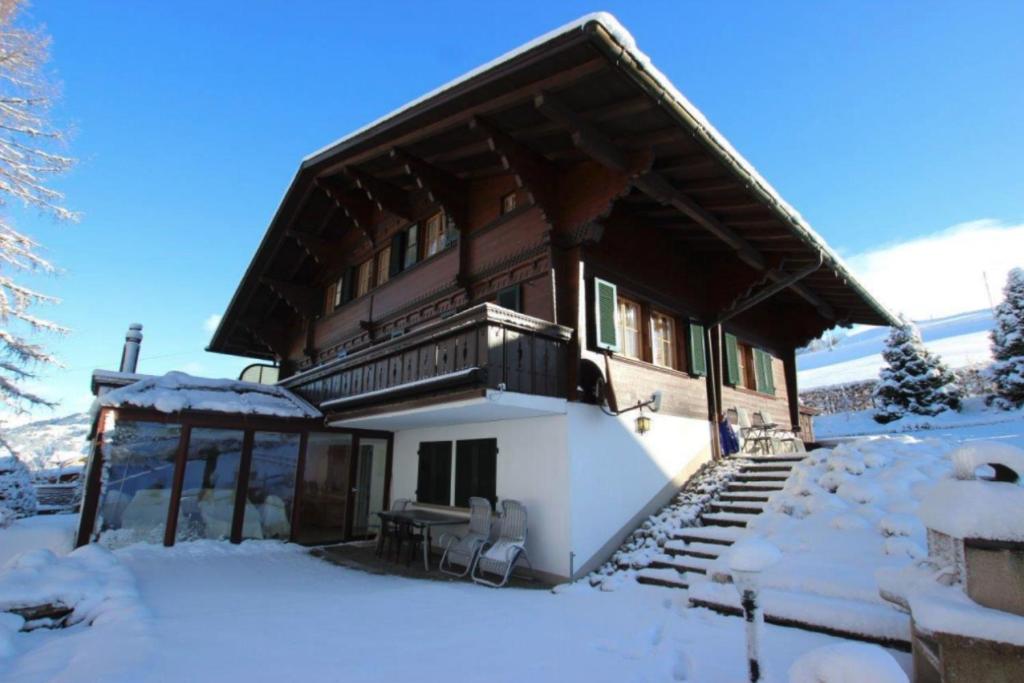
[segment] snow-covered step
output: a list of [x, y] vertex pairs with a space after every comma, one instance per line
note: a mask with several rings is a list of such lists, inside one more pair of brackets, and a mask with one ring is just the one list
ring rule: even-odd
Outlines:
[[764, 509], [764, 503], [716, 501], [710, 504], [709, 509], [713, 512], [727, 512], [741, 514], [749, 514], [753, 515], [760, 514]]
[[676, 556], [689, 556], [698, 557], [706, 559], [716, 559], [721, 553], [725, 551], [727, 546], [719, 544], [695, 542], [687, 542], [680, 540], [671, 540], [665, 543], [663, 549], [666, 554]]
[[688, 573], [705, 574], [714, 559], [703, 558], [691, 556], [684, 557], [680, 557], [664, 554], [651, 559], [650, 568], [663, 569], [669, 568], [684, 573]]
[[[909, 616], [886, 604], [823, 596], [768, 588], [760, 590], [760, 599], [764, 609], [766, 623], [798, 628], [877, 644], [910, 652], [910, 627]], [[734, 585], [705, 581], [690, 586], [689, 600], [691, 607], [704, 607], [726, 614], [741, 615], [739, 596]]]
[[636, 578], [638, 583], [674, 588], [688, 589], [688, 585], [682, 576], [676, 570], [669, 568], [665, 569], [645, 568], [638, 571]]
[[797, 463], [802, 461], [807, 456], [754, 456], [750, 457], [744, 457], [743, 459], [753, 464], [770, 463]]
[[724, 492], [718, 496], [718, 500], [724, 502], [740, 502], [767, 503], [769, 499], [769, 493], [738, 493]]
[[701, 516], [702, 522], [706, 525], [745, 527], [749, 521], [755, 518], [757, 514], [740, 514], [734, 513], [722, 512], [720, 513], [709, 513]]
[[793, 463], [762, 463], [758, 464], [745, 465], [740, 468], [741, 473], [788, 473], [792, 471], [793, 467]]
[[789, 475], [784, 473], [769, 472], [771, 473], [741, 473], [735, 476], [732, 481], [737, 482], [785, 482]]
[[771, 492], [783, 490], [784, 482], [765, 482], [761, 481], [753, 482], [740, 482], [732, 481], [727, 486], [727, 491], [732, 492], [750, 492], [754, 491], [763, 492]]
[[746, 532], [741, 527], [729, 527], [714, 526], [710, 527], [690, 527], [673, 531], [672, 538], [689, 543], [708, 543], [726, 546], [730, 545]]

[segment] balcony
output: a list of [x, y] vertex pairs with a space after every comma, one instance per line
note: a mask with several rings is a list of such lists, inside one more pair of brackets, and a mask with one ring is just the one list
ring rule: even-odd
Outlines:
[[381, 409], [391, 409], [411, 400], [434, 398], [442, 402], [462, 390], [484, 394], [488, 389], [564, 399], [566, 392], [567, 343], [573, 334], [571, 329], [490, 304], [481, 304], [441, 321], [333, 360], [286, 379], [280, 383], [332, 416]]

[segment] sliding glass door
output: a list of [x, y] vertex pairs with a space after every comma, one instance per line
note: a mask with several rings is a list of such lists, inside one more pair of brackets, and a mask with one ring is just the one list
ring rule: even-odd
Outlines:
[[351, 535], [357, 538], [374, 536], [379, 528], [380, 520], [376, 513], [385, 509], [386, 490], [388, 439], [361, 437], [357, 440], [358, 446], [358, 457], [356, 461], [354, 487], [354, 509]]

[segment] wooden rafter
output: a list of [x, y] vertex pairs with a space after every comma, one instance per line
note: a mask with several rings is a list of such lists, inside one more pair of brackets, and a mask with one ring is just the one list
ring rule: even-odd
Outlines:
[[378, 208], [381, 212], [388, 212], [404, 220], [411, 221], [415, 219], [414, 213], [410, 199], [406, 192], [392, 184], [374, 177], [367, 173], [353, 167], [346, 167], [345, 172]]
[[343, 212], [356, 229], [360, 231], [370, 244], [374, 244], [372, 232], [373, 207], [369, 200], [358, 200], [350, 194], [346, 194], [324, 178], [317, 178], [315, 182], [317, 187], [323, 191], [335, 204], [337, 208]]
[[469, 193], [466, 183], [456, 176], [401, 149], [393, 148], [389, 154], [391, 159], [401, 163], [405, 173], [412, 176], [418, 188], [426, 193], [431, 203], [440, 205], [453, 219], [458, 227], [467, 225], [466, 206], [466, 199]]
[[470, 128], [483, 134], [491, 150], [500, 157], [503, 168], [513, 174], [518, 187], [530, 194], [532, 199], [552, 222], [557, 213], [556, 182], [557, 175], [553, 166], [547, 160], [482, 118], [474, 117], [470, 122]]
[[328, 262], [329, 255], [340, 251], [342, 244], [342, 240], [335, 238], [325, 238], [321, 236], [290, 230], [285, 233], [296, 242], [313, 260], [322, 265]]
[[[658, 171], [649, 171], [633, 179], [634, 186], [663, 204], [672, 206], [727, 244], [741, 260], [760, 271], [771, 271], [770, 266], [762, 255], [743, 237], [730, 227], [719, 220], [690, 197], [678, 189]], [[565, 127], [577, 148], [601, 163], [616, 170], [624, 170], [626, 165], [626, 153], [597, 128], [582, 120], [570, 109], [551, 95], [544, 93], [535, 98], [535, 107], [547, 117]], [[814, 305], [824, 317], [834, 320], [837, 316], [831, 306], [804, 285], [797, 283], [791, 286], [792, 290]]]
[[323, 306], [323, 293], [321, 289], [267, 277], [261, 277], [260, 282], [265, 285], [285, 303], [303, 318], [308, 320], [319, 314]]
[[288, 347], [286, 335], [281, 334], [270, 328], [263, 322], [251, 317], [245, 317], [239, 322], [243, 327], [247, 329], [254, 339], [265, 346], [272, 353], [279, 358], [286, 358], [288, 354]]

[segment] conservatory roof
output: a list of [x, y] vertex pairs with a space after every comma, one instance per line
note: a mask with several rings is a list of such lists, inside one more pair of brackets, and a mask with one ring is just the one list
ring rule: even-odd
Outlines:
[[196, 377], [180, 372], [170, 372], [162, 376], [151, 376], [123, 387], [106, 392], [98, 398], [99, 406], [113, 408], [141, 408], [163, 413], [200, 412], [252, 416], [311, 419], [321, 418], [322, 414], [307, 402], [283, 387], [232, 380]]

